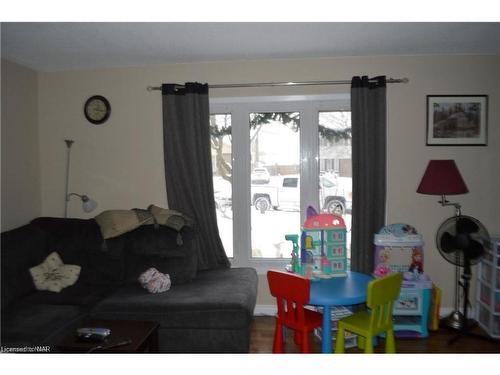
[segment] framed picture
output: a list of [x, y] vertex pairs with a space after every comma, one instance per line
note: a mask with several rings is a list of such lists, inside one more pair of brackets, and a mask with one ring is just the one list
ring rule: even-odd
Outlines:
[[452, 95], [427, 95], [427, 122], [426, 145], [487, 145], [487, 109], [488, 95], [470, 95], [466, 96]]

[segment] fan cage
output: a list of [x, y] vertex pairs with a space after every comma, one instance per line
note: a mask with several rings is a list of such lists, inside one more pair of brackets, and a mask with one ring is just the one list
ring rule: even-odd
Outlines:
[[[490, 246], [489, 234], [483, 224], [476, 219], [472, 217], [464, 215], [457, 216], [454, 216], [447, 219], [440, 225], [436, 235], [436, 245], [442, 257], [450, 263], [464, 268], [465, 260], [464, 253], [458, 248], [450, 252], [446, 252], [442, 249], [441, 240], [446, 233], [448, 233], [454, 237], [457, 235], [457, 222], [461, 219], [469, 220], [478, 226], [478, 230], [474, 232], [468, 233], [472, 239], [480, 243], [484, 249], [488, 249]], [[475, 265], [480, 261], [481, 257], [476, 257], [469, 260], [471, 265]]]

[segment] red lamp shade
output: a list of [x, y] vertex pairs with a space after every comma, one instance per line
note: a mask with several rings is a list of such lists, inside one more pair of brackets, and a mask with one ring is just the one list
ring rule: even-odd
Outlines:
[[417, 189], [417, 193], [432, 195], [454, 195], [467, 193], [468, 189], [454, 161], [455, 160], [430, 160], [425, 172]]

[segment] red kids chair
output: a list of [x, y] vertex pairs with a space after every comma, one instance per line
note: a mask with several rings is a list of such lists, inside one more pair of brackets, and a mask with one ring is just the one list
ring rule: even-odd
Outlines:
[[294, 340], [296, 344], [301, 346], [301, 353], [310, 353], [309, 340], [309, 335], [313, 329], [322, 326], [322, 314], [303, 307], [309, 302], [310, 283], [309, 279], [290, 273], [271, 270], [267, 272], [267, 278], [271, 293], [277, 300], [278, 313], [276, 318], [276, 322], [273, 347], [273, 353], [284, 353], [283, 336], [283, 327], [287, 327], [294, 330]]

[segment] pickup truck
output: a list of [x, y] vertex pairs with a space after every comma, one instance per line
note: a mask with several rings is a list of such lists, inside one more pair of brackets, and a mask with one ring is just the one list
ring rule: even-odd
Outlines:
[[[283, 176], [273, 176], [268, 184], [264, 185], [260, 184], [252, 184], [251, 191], [252, 203], [256, 209], [261, 211], [262, 213], [273, 208], [277, 210], [285, 208], [299, 210], [300, 196], [300, 180], [299, 175], [287, 175]], [[339, 215], [344, 214], [352, 208], [351, 178], [337, 178], [331, 179], [326, 176], [320, 176], [320, 201], [322, 206], [322, 210]]]

